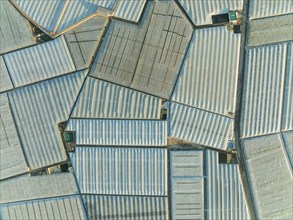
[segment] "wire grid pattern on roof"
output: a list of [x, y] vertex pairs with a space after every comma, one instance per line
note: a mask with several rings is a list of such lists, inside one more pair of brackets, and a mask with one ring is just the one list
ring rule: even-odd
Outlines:
[[174, 2], [166, 1], [150, 2], [146, 9], [144, 20], [141, 24], [137, 25], [126, 24], [119, 21], [112, 22], [105, 36], [105, 40], [102, 44], [92, 68], [91, 75], [100, 78], [104, 79], [154, 95], [168, 99], [172, 90], [190, 39], [192, 34], [193, 30], [191, 25]]
[[100, 16], [96, 16], [81, 24], [65, 33], [65, 38], [67, 43], [77, 70], [83, 69], [85, 68], [89, 68], [102, 37], [107, 22], [107, 18]]
[[160, 1], [155, 3], [148, 29], [143, 46], [141, 50], [133, 80], [131, 87], [163, 98], [169, 98], [170, 94], [173, 89], [179, 70], [192, 35], [193, 30], [191, 25], [174, 1]]
[[126, 86], [130, 86], [135, 70], [136, 66], [143, 43], [143, 40], [146, 33], [148, 24], [150, 19], [150, 11], [152, 7], [152, 4], [148, 4], [147, 12], [143, 19], [141, 24], [137, 25], [127, 23], [113, 19], [110, 24], [105, 35], [91, 69], [89, 74], [95, 77], [107, 80], [122, 85]]

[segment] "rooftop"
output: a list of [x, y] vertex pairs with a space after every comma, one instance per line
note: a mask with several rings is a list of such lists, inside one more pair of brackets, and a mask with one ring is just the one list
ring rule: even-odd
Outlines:
[[237, 1], [217, 0], [99, 0], [53, 1], [8, 0], [0, 2], [1, 15], [0, 24], [0, 106], [1, 114], [0, 133], [0, 219], [84, 219], [89, 220], [104, 219], [232, 219], [289, 219], [293, 214], [292, 192], [293, 184], [293, 44], [292, 1], [242, 0]]

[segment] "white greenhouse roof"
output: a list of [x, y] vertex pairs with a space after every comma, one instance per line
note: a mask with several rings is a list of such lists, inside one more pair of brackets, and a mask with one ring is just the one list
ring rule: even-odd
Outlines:
[[282, 132], [283, 137], [283, 141], [284, 147], [286, 151], [291, 164], [291, 168], [293, 173], [293, 129], [292, 131]]
[[58, 127], [58, 123], [68, 120], [69, 115], [72, 109], [86, 74], [86, 71], [82, 71], [71, 74], [32, 85], [14, 90], [8, 94], [11, 105], [12, 111], [15, 117], [15, 123], [18, 128], [24, 151], [31, 169], [36, 169], [63, 162], [66, 160], [66, 153]]
[[65, 38], [70, 52], [76, 68], [78, 70], [85, 68], [89, 68], [102, 37], [106, 27], [108, 21], [106, 17], [97, 15], [81, 24], [77, 26], [65, 33]]
[[204, 204], [205, 206], [204, 197], [205, 192], [204, 187], [203, 159], [204, 151], [170, 151], [170, 165], [171, 187], [171, 193], [172, 215], [174, 219], [203, 219], [205, 215], [204, 214]]
[[215, 151], [207, 150], [206, 153], [205, 167], [206, 173], [206, 185], [207, 213], [207, 219], [224, 219], [228, 220], [243, 219], [250, 219], [248, 211], [248, 207], [241, 178], [239, 169], [238, 164], [219, 164], [219, 153]]
[[3, 56], [4, 59], [7, 66], [7, 69], [11, 77], [13, 83], [15, 87], [17, 87], [37, 82], [43, 80], [62, 75], [71, 72], [75, 71], [75, 67], [73, 62], [65, 40], [63, 36], [62, 36], [54, 40], [24, 49], [9, 53]]
[[147, 0], [119, 0], [117, 3], [116, 7], [115, 5], [114, 16], [116, 17], [127, 20], [127, 21], [138, 22], [141, 16]]
[[9, 102], [7, 94], [3, 93], [5, 94], [0, 94], [0, 113], [1, 111], [0, 117], [1, 121], [0, 128], [0, 180], [6, 178], [24, 173], [29, 171], [21, 145], [14, 122], [12, 113], [10, 109]]
[[8, 72], [4, 61], [3, 56], [0, 56], [0, 92], [2, 92], [13, 88], [13, 85], [11, 81], [10, 76]]
[[232, 31], [228, 31], [226, 27], [214, 27], [212, 28], [208, 28], [195, 30], [185, 59], [173, 94], [172, 101], [174, 101], [201, 109], [228, 116], [235, 111], [236, 95], [236, 91], [239, 67], [240, 44], [241, 34], [236, 34]]
[[293, 186], [292, 175], [292, 169], [290, 169], [288, 161], [286, 157], [284, 147], [281, 140], [281, 136], [277, 134], [270, 135], [245, 139], [242, 141], [245, 151], [246, 162], [250, 180], [257, 213], [257, 219], [290, 219], [292, 215], [293, 202], [292, 201]]
[[167, 219], [182, 220], [209, 219], [213, 220], [290, 219], [293, 214], [293, 6], [292, 0], [1, 0], [0, 5], [0, 172], [0, 220], [48, 220], [55, 219], [76, 220], [124, 219], [131, 220]]
[[249, 215], [238, 164], [219, 164], [218, 151], [204, 150], [171, 150], [170, 155], [171, 194], [172, 213], [173, 219], [225, 219], [229, 220], [242, 219], [250, 219]]
[[52, 197], [69, 195], [78, 194], [78, 190], [75, 179], [72, 173], [62, 173], [60, 174], [49, 175], [41, 176], [25, 176], [17, 177], [7, 180], [0, 182], [0, 192], [1, 190], [0, 204], [5, 203], [19, 202], [20, 201], [37, 199], [44, 198]]
[[41, 1], [19, 0], [12, 0], [12, 2], [21, 13], [33, 23], [38, 26], [51, 36], [55, 37], [61, 34], [74, 26], [79, 24], [96, 15], [98, 8], [101, 7], [110, 10], [114, 7], [116, 0], [96, 0], [90, 1], [90, 0], [58, 1], [51, 0], [47, 1]]
[[250, 0], [249, 11], [249, 16], [251, 19], [265, 17], [276, 16], [286, 14], [293, 13], [293, 4], [291, 0]]
[[179, 2], [188, 15], [192, 21], [196, 26], [213, 24], [212, 23], [212, 15], [227, 13], [230, 11], [238, 10], [242, 10], [243, 8], [243, 0], [179, 0]]
[[138, 25], [113, 20], [98, 52], [92, 68], [90, 74], [95, 77], [107, 80], [164, 98], [169, 98], [176, 80], [186, 50], [193, 31], [192, 26], [178, 7], [175, 2], [169, 1], [156, 1], [149, 3], [145, 10], [144, 21]]
[[142, 219], [146, 220], [151, 219], [164, 220], [169, 219], [168, 201], [168, 197], [142, 196], [135, 196], [99, 195], [83, 195], [83, 200], [87, 209], [89, 218], [92, 220], [109, 219], [122, 219], [133, 220]]
[[71, 153], [71, 157], [74, 170], [81, 193], [89, 194], [126, 195], [164, 196], [167, 195], [167, 149], [147, 148], [130, 148], [108, 147], [91, 147], [81, 146], [76, 148], [75, 153]]
[[104, 81], [90, 77], [89, 76], [86, 80], [72, 113], [71, 117], [82, 118], [104, 118], [137, 119], [160, 119], [161, 109], [162, 103], [162, 99], [140, 92], [120, 86]]
[[170, 136], [175, 138], [194, 143], [211, 147], [226, 150], [228, 140], [231, 140], [233, 133], [233, 119], [194, 108], [187, 106], [175, 103], [171, 103], [170, 118]]
[[67, 131], [76, 131], [76, 145], [92, 145], [125, 146], [163, 146], [167, 145], [167, 121], [153, 120], [126, 120], [104, 119], [70, 119], [66, 127]]
[[[287, 105], [291, 103], [292, 97], [293, 96], [286, 93], [292, 90], [289, 84], [284, 90], [285, 84], [293, 82], [285, 82], [286, 74], [286, 70], [290, 65], [286, 66], [288, 50], [291, 46], [286, 43], [252, 48], [247, 48], [244, 82], [243, 98], [242, 102], [241, 129], [241, 137], [245, 138], [255, 136], [273, 133], [281, 131], [283, 102], [286, 102], [283, 115], [285, 115], [284, 126], [285, 128], [292, 127], [293, 122], [291, 117], [292, 113], [292, 109]], [[292, 78], [292, 71], [287, 70], [288, 78]], [[284, 96], [284, 91], [286, 92]]]
[[36, 39], [33, 37], [31, 28], [29, 23], [13, 6], [10, 1], [6, 0], [0, 0], [0, 12], [1, 16], [0, 23], [0, 28], [1, 32], [0, 37], [0, 54], [6, 53], [15, 50], [26, 47], [31, 45], [36, 44]]
[[264, 44], [268, 44], [287, 41], [293, 40], [293, 12], [292, 14], [288, 14], [280, 16], [276, 16], [258, 19], [253, 19], [249, 21], [248, 26], [249, 27], [248, 34], [248, 45], [251, 46], [255, 46]]
[[31, 220], [49, 220], [53, 219], [72, 220], [74, 219], [85, 220], [87, 219], [80, 195], [79, 196], [67, 196], [63, 197], [58, 197], [46, 199], [41, 199], [15, 203], [3, 205], [0, 206], [0, 218], [7, 220], [15, 220], [13, 219], [24, 220], [28, 219]]

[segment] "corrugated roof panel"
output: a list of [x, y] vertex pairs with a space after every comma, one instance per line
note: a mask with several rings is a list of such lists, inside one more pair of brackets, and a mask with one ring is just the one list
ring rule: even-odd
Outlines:
[[72, 163], [74, 168], [77, 180], [81, 193], [100, 194], [134, 195], [148, 195], [167, 196], [167, 149], [145, 148], [129, 148], [107, 147], [77, 147], [75, 153], [71, 154]]
[[288, 45], [287, 58], [287, 66], [285, 82], [285, 89], [284, 98], [283, 103], [284, 101], [283, 108], [282, 129], [283, 130], [293, 130], [293, 82], [293, 43], [292, 43]]
[[2, 93], [0, 96], [0, 108], [1, 112], [0, 117], [1, 121], [0, 128], [0, 179], [1, 179], [24, 173], [28, 171], [28, 166], [25, 159], [23, 152], [21, 148], [21, 144], [18, 136], [16, 128], [14, 123], [12, 114], [9, 106], [9, 102], [6, 93]]
[[114, 14], [114, 16], [127, 20], [133, 21], [134, 22], [138, 22], [143, 11], [144, 7], [146, 3], [146, 0], [120, 0], [115, 7]]
[[273, 0], [250, 0], [249, 11], [249, 17], [252, 18], [258, 18], [271, 16], [275, 16], [284, 14], [293, 13], [293, 4], [291, 0], [283, 0], [279, 1]]
[[76, 67], [78, 69], [88, 68], [90, 65], [99, 44], [107, 22], [107, 18], [100, 16], [96, 16], [81, 24], [69, 31], [64, 35]]
[[80, 22], [84, 22], [85, 19], [97, 12], [98, 7], [102, 7], [108, 10], [112, 10], [117, 0], [80, 0], [52, 1], [54, 0], [46, 1], [40, 1], [18, 0], [11, 0], [22, 13], [52, 36], [54, 37], [67, 29]]
[[286, 14], [288, 15], [277, 16], [259, 19], [253, 19], [248, 22], [248, 26], [249, 28], [247, 32], [248, 34], [248, 45], [251, 46], [265, 44], [281, 42], [292, 40], [293, 40], [293, 14]]
[[0, 215], [1, 219], [10, 220], [18, 219], [19, 220], [24, 219], [22, 220], [28, 219], [32, 220], [47, 219], [58, 219], [67, 220], [78, 219], [83, 220], [87, 219], [86, 216], [82, 201], [80, 196], [67, 196], [65, 197], [60, 197], [56, 198], [44, 199], [15, 203], [3, 205], [0, 206]]
[[73, 62], [65, 40], [63, 36], [62, 36], [54, 40], [46, 43], [45, 43], [21, 50], [10, 53], [3, 56], [13, 83], [16, 87], [21, 86], [64, 74], [75, 70], [74, 64]]
[[169, 98], [173, 89], [179, 71], [193, 31], [192, 26], [174, 1], [157, 1], [155, 5], [146, 35], [145, 39], [139, 58], [133, 79], [131, 85], [132, 88], [165, 98]]
[[283, 96], [286, 67], [286, 62], [287, 44], [279, 44], [275, 45], [255, 48], [248, 48], [246, 58], [244, 84], [242, 110], [241, 121], [240, 125], [242, 137], [248, 137], [267, 134], [281, 131], [281, 122], [282, 112]]
[[203, 157], [203, 151], [170, 151], [170, 163], [171, 187], [172, 197], [171, 201], [172, 207], [172, 215], [173, 219], [204, 219], [204, 200]]
[[232, 10], [242, 10], [243, 8], [243, 0], [232, 1], [230, 0], [179, 0], [179, 2], [195, 25], [205, 25], [212, 24], [212, 15], [221, 14], [226, 13]]
[[147, 220], [151, 219], [164, 220], [169, 219], [168, 212], [168, 201], [167, 197], [133, 196], [117, 196], [95, 195], [84, 195], [83, 198], [88, 214], [88, 215], [91, 220], [110, 219], [117, 219], [138, 220], [136, 219]]
[[293, 189], [292, 172], [291, 172], [285, 157], [279, 135], [275, 134], [260, 137], [256, 137], [242, 140], [245, 151], [246, 161], [252, 189], [252, 194], [254, 197], [257, 214], [258, 214], [257, 219], [290, 219], [292, 216], [293, 205], [292, 198]]
[[114, 120], [92, 119], [70, 119], [67, 125], [66, 130], [71, 131], [76, 131], [76, 145], [107, 145], [114, 146], [112, 145], [123, 146], [162, 146], [167, 145], [167, 121], [151, 120]]
[[13, 87], [10, 77], [5, 64], [4, 61], [3, 56], [0, 56], [0, 92], [2, 92], [6, 90], [12, 89]]
[[9, 1], [0, 1], [0, 12], [1, 16], [0, 23], [1, 32], [0, 39], [1, 44], [0, 45], [0, 54], [4, 53], [31, 45], [35, 44], [36, 42], [35, 38], [33, 37], [31, 29], [29, 23], [13, 6]]
[[146, 9], [145, 16], [142, 23], [137, 26], [116, 21], [112, 22], [105, 36], [105, 40], [102, 44], [91, 71], [91, 75], [100, 78], [104, 79], [161, 97], [168, 98], [174, 85], [189, 41], [193, 30], [191, 25], [174, 2], [168, 1], [157, 1], [148, 4]]
[[286, 151], [288, 155], [288, 157], [291, 163], [291, 167], [293, 170], [293, 131], [289, 131], [285, 132], [282, 132], [283, 137], [284, 141], [284, 146], [285, 144], [284, 148]]
[[90, 0], [88, 1], [92, 2], [100, 7], [102, 7], [109, 10], [112, 10], [115, 5], [117, 0]]
[[170, 123], [171, 131], [170, 136], [187, 141], [192, 142], [199, 144], [221, 149], [226, 149], [227, 141], [232, 138], [233, 132], [233, 119], [197, 109], [175, 103], [171, 103]]
[[188, 52], [175, 89], [171, 100], [220, 114], [226, 115], [235, 111], [235, 100], [239, 61], [240, 43], [241, 35], [232, 33], [234, 31], [228, 31], [226, 27], [213, 27], [215, 28], [210, 28], [195, 30]]
[[58, 127], [58, 123], [68, 120], [69, 115], [85, 77], [87, 71], [82, 71], [40, 83], [14, 90], [9, 95], [12, 109], [26, 156], [27, 157], [30, 168], [35, 169], [61, 162], [66, 160], [66, 156], [65, 149], [63, 145]]
[[57, 174], [41, 176], [24, 176], [12, 178], [4, 181], [0, 181], [0, 190], [1, 192], [0, 203], [8, 203], [20, 201], [59, 196], [78, 194], [78, 189], [76, 184], [75, 179], [72, 173], [64, 173], [60, 174]]
[[116, 0], [82, 0], [84, 1], [78, 0], [74, 0], [76, 1], [68, 1], [68, 2], [65, 7], [64, 13], [60, 19], [61, 19], [60, 23], [58, 27], [57, 32], [60, 32], [69, 27], [79, 22], [83, 19], [97, 12], [98, 7], [100, 6], [111, 10], [115, 4]]
[[218, 152], [214, 151], [207, 150], [206, 153], [206, 181], [206, 188], [207, 196], [206, 194], [207, 203], [207, 219], [228, 219], [232, 220], [239, 219], [250, 219], [249, 215], [243, 187], [240, 175], [239, 168], [237, 164], [218, 164]]
[[83, 87], [71, 116], [71, 117], [92, 118], [108, 118], [151, 119], [160, 119], [160, 115], [162, 102], [162, 99], [116, 85], [90, 77], [88, 77]]
[[153, 7], [153, 3], [149, 3], [146, 12], [142, 21], [139, 25], [130, 24], [122, 21], [112, 20], [108, 28], [104, 38], [99, 49], [96, 57], [91, 69], [90, 73], [92, 76], [107, 80], [121, 85], [130, 86], [133, 78], [140, 53], [151, 16], [151, 12]]
[[53, 32], [56, 25], [58, 21], [59, 16], [60, 16], [66, 1], [42, 1], [20, 0], [13, 0], [23, 13], [30, 17], [31, 19], [44, 28], [49, 32]]
[[67, 28], [92, 14], [96, 12], [98, 8], [98, 5], [94, 3], [96, 2], [94, 1], [87, 1], [89, 0], [82, 1], [79, 0], [75, 1], [68, 1], [65, 8], [64, 13], [62, 14], [60, 23], [58, 26], [57, 32], [59, 32]]

